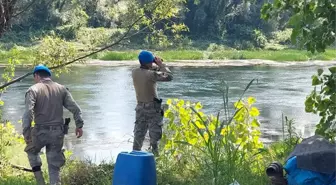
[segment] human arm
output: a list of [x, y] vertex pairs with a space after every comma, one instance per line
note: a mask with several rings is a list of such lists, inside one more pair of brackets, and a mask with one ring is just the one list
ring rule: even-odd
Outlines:
[[34, 116], [34, 109], [36, 101], [36, 92], [31, 88], [29, 88], [26, 93], [25, 96], [25, 110], [22, 119], [22, 121], [23, 135], [26, 142], [27, 143], [31, 141], [31, 124], [33, 120]]
[[78, 138], [82, 136], [83, 133], [82, 128], [84, 124], [84, 122], [82, 118], [82, 114], [81, 110], [79, 106], [73, 98], [70, 92], [66, 88], [65, 95], [63, 106], [73, 114], [73, 117], [75, 121], [76, 129], [76, 134]]
[[162, 61], [160, 58], [156, 57], [155, 60], [155, 62], [158, 67], [156, 71], [154, 71], [153, 76], [153, 80], [156, 81], [172, 81], [173, 77], [173, 75], [171, 71], [169, 69]]

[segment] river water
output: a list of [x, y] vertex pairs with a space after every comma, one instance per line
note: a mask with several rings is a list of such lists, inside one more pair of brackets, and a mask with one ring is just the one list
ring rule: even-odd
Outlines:
[[[170, 67], [175, 76], [173, 82], [163, 82], [158, 85], [159, 95], [163, 98], [178, 98], [193, 101], [200, 101], [204, 106], [204, 112], [216, 114], [222, 107], [222, 96], [217, 90], [222, 79], [226, 80], [230, 86], [230, 95], [231, 101], [237, 100], [247, 84], [253, 79], [259, 79], [249, 89], [245, 96], [254, 96], [257, 100], [256, 105], [260, 111], [262, 138], [264, 142], [276, 141], [282, 137], [282, 126], [281, 122], [282, 114], [294, 119], [299, 133], [306, 137], [313, 134], [314, 125], [318, 122], [318, 117], [311, 114], [305, 113], [304, 106], [305, 99], [312, 89], [311, 82], [311, 77], [316, 71], [318, 67], [277, 67], [246, 66], [242, 67]], [[135, 117], [135, 110], [136, 100], [130, 72], [133, 67], [84, 66], [75, 68], [73, 72], [54, 79], [56, 81], [67, 86], [82, 109], [85, 122], [83, 137], [79, 139], [75, 138], [73, 121], [65, 142], [65, 148], [72, 150], [75, 156], [82, 158], [89, 158], [97, 163], [103, 160], [114, 160], [118, 153], [122, 151], [128, 151], [132, 149], [133, 128]], [[21, 117], [24, 109], [24, 94], [27, 88], [34, 83], [32, 77], [28, 77], [21, 82], [12, 85], [4, 95], [5, 105], [3, 109], [5, 119], [10, 120], [22, 131], [18, 121]], [[24, 74], [27, 70], [18, 70], [17, 75]], [[72, 117], [66, 109], [64, 115]]]

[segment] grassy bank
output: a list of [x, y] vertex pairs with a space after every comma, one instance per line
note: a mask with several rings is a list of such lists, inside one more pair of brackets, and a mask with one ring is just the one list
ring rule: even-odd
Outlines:
[[[312, 54], [306, 51], [301, 50], [289, 49], [279, 50], [275, 51], [271, 50], [257, 50], [253, 51], [245, 50], [222, 50], [218, 51], [196, 50], [176, 50], [156, 51], [152, 51], [157, 55], [161, 57], [168, 62], [173, 62], [177, 60], [226, 60], [233, 59], [231, 60], [252, 59], [259, 59], [276, 61], [280, 62], [291, 61], [298, 61], [321, 60], [329, 61], [332, 60], [336, 60], [336, 51], [333, 49], [329, 49], [324, 53]], [[21, 47], [14, 51], [0, 51], [0, 64], [6, 64], [9, 58], [14, 57], [20, 60], [22, 64], [30, 64], [35, 60], [36, 54], [35, 48], [25, 48]], [[97, 59], [105, 61], [114, 61], [133, 60], [137, 60], [137, 56], [140, 50], [124, 50], [119, 51], [107, 51], [99, 53], [90, 57], [93, 59]]]
[[[280, 50], [276, 51], [268, 50], [257, 50], [253, 51], [243, 50], [242, 51], [236, 50], [209, 51], [195, 50], [182, 50], [158, 51], [154, 53], [169, 62], [176, 60], [203, 60], [212, 59], [217, 60], [240, 59], [260, 59], [278, 61], [298, 61], [321, 60], [336, 60], [336, 53], [334, 49], [329, 49], [324, 53], [316, 54], [312, 54], [306, 51], [290, 49]], [[137, 55], [140, 50], [136, 51], [115, 51], [103, 52], [93, 58], [103, 60], [137, 60]]]

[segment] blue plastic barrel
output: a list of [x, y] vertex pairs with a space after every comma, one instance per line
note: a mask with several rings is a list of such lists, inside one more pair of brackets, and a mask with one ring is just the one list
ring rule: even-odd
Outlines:
[[129, 153], [127, 152], [123, 152], [119, 153], [117, 158], [113, 175], [113, 180], [112, 185], [156, 185], [157, 178], [156, 173], [156, 168], [154, 156], [152, 153], [145, 152], [139, 151], [133, 151]]

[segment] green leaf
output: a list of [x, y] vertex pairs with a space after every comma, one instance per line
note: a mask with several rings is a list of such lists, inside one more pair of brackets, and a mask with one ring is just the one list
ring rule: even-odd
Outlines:
[[182, 107], [184, 104], [184, 100], [179, 100], [178, 104], [177, 105], [178, 107]]
[[330, 96], [330, 100], [334, 103], [335, 106], [336, 104], [336, 93], [335, 93]]
[[261, 18], [265, 20], [267, 20], [271, 17], [269, 11], [271, 11], [272, 7], [273, 6], [269, 3], [265, 3], [261, 9]]
[[314, 86], [319, 85], [323, 82], [315, 75], [311, 78], [313, 78], [312, 81], [312, 85]]
[[254, 119], [251, 124], [252, 124], [252, 127], [260, 127], [260, 124], [258, 120], [256, 119]]
[[248, 104], [251, 105], [255, 103], [256, 101], [257, 100], [253, 97], [248, 97]]
[[259, 111], [256, 107], [252, 107], [249, 113], [250, 113], [250, 115], [254, 117], [259, 116], [260, 112]]
[[274, 3], [275, 8], [278, 9], [281, 7], [281, 1], [279, 0], [274, 0], [273, 5]]
[[336, 72], [336, 67], [332, 67], [328, 69], [330, 70], [329, 71], [333, 74], [335, 74]]
[[188, 141], [188, 143], [192, 145], [195, 145], [197, 143], [198, 139], [196, 138], [194, 138]]
[[203, 123], [203, 122], [197, 120], [195, 123], [195, 124], [198, 129], [202, 129], [206, 128], [204, 124]]
[[297, 27], [299, 25], [303, 18], [303, 16], [300, 12], [299, 14], [297, 14], [293, 16], [289, 19], [288, 23], [290, 26]]
[[244, 112], [243, 109], [240, 109], [234, 117], [234, 118], [237, 122], [241, 122], [244, 121], [245, 117], [244, 114], [245, 110]]
[[308, 97], [305, 102], [305, 111], [308, 112], [313, 112], [313, 108], [314, 102], [312, 98], [313, 97]]
[[297, 42], [297, 38], [299, 35], [301, 31], [302, 30], [298, 28], [294, 28], [291, 35], [291, 42], [294, 44], [298, 43]]
[[200, 102], [198, 102], [195, 107], [196, 110], [202, 109], [202, 106]]
[[321, 76], [323, 72], [323, 69], [318, 69], [318, 76]]
[[242, 109], [240, 108], [244, 107], [244, 105], [242, 101], [239, 101], [234, 104], [234, 105], [236, 109]]
[[0, 100], [0, 106], [3, 106], [4, 105], [4, 101]]

